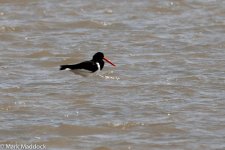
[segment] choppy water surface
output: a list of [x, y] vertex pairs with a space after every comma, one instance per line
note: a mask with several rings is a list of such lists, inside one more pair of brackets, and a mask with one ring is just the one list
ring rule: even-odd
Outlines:
[[[91, 1], [55, 0], [44, 1], [38, 0], [18, 0], [12, 1], [0, 0], [0, 114], [0, 144], [32, 144], [45, 144], [47, 149], [54, 150], [60, 149], [101, 150], [191, 150], [195, 149], [202, 150], [225, 150], [225, 143], [225, 52], [225, 0], [172, 0], [168, 1], [156, 0], [144, 0], [140, 1], [130, 0], [121, 1], [117, 0], [105, 1], [95, 0]], [[59, 65], [64, 64], [76, 63], [91, 58], [96, 51], [102, 51], [118, 66], [114, 68], [107, 63], [100, 77], [96, 75], [86, 78], [64, 71], [59, 71]]]

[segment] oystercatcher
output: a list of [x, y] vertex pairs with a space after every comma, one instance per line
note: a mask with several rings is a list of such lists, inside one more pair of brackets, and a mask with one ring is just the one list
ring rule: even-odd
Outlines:
[[77, 64], [69, 65], [62, 65], [60, 66], [60, 70], [69, 70], [75, 73], [76, 74], [78, 74], [82, 76], [88, 76], [88, 73], [92, 73], [102, 70], [104, 66], [104, 61], [102, 60], [104, 60], [113, 66], [117, 66], [111, 62], [108, 58], [104, 57], [104, 54], [101, 52], [96, 52], [98, 53], [94, 54], [92, 60], [82, 62]]

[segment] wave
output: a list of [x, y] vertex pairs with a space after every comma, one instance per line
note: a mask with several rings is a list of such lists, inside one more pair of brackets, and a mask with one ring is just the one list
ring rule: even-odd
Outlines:
[[57, 23], [52, 27], [57, 27], [55, 28], [61, 27], [69, 29], [74, 28], [74, 29], [79, 28], [96, 29], [116, 29], [114, 30], [119, 29], [119, 30], [124, 29], [129, 29], [129, 26], [123, 23], [112, 23], [103, 21], [89, 20], [81, 20], [83, 21], [71, 22], [65, 22]]
[[112, 128], [124, 130], [130, 129], [136, 127], [144, 126], [145, 124], [144, 123], [134, 122], [127, 122], [123, 123], [119, 122], [121, 123], [114, 123], [112, 122], [102, 125], [110, 128]]
[[34, 52], [26, 56], [29, 58], [34, 58], [47, 57], [54, 56], [54, 54], [49, 52], [50, 51], [45, 50], [41, 50], [43, 51]]

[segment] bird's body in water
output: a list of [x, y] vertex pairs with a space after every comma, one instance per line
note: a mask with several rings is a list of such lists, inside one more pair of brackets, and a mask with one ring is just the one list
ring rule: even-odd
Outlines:
[[102, 70], [104, 66], [105, 62], [102, 60], [104, 60], [114, 66], [116, 65], [114, 64], [110, 61], [110, 60], [106, 58], [102, 52], [98, 52], [93, 56], [92, 60], [82, 62], [77, 64], [67, 65], [62, 65], [60, 66], [60, 70], [69, 70], [76, 74], [83, 76], [89, 76], [87, 75], [101, 70]]

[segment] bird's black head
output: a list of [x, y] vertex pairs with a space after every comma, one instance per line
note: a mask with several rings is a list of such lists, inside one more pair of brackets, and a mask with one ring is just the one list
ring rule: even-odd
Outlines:
[[101, 52], [97, 52], [96, 55], [95, 53], [92, 60], [96, 62], [103, 60], [104, 56], [105, 55]]

